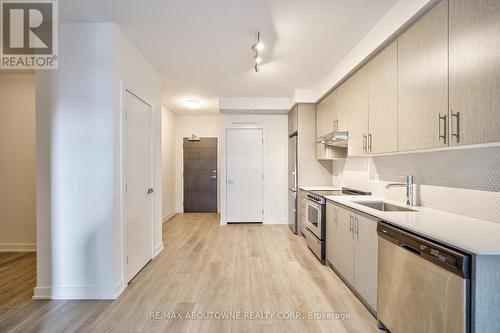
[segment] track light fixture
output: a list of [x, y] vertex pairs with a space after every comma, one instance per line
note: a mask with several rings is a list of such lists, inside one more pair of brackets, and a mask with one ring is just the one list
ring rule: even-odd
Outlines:
[[262, 61], [262, 58], [260, 52], [264, 49], [264, 45], [260, 40], [260, 33], [261, 32], [257, 31], [257, 38], [256, 43], [252, 45], [252, 48], [255, 53], [254, 56], [254, 68], [255, 72], [258, 72], [259, 70], [259, 66]]

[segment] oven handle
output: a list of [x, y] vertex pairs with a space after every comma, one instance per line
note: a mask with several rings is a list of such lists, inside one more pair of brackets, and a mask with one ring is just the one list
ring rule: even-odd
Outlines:
[[304, 228], [303, 231], [305, 233], [309, 236], [310, 240], [314, 241], [316, 243], [314, 244], [320, 245], [321, 243], [322, 242], [318, 241], [311, 231], [307, 228]]
[[320, 210], [321, 210], [321, 205], [313, 201], [306, 199], [306, 205], [312, 206], [317, 209]]

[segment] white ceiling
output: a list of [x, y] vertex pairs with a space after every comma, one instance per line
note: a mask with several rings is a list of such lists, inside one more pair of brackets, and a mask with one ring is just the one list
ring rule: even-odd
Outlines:
[[[157, 69], [164, 78], [163, 104], [178, 114], [197, 114], [218, 113], [218, 97], [290, 97], [296, 89], [314, 88], [351, 50], [394, 4], [396, 0], [176, 0], [60, 0], [59, 9], [62, 22], [98, 22], [111, 21], [117, 23]], [[251, 46], [255, 39], [257, 29], [261, 31], [261, 38], [266, 47], [263, 53], [264, 60], [259, 73], [253, 71]], [[200, 100], [203, 106], [197, 111], [184, 108], [183, 101], [194, 98]]]

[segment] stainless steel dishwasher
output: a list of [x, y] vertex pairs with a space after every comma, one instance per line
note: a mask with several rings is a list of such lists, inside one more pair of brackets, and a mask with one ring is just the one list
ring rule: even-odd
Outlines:
[[378, 228], [379, 241], [378, 278], [378, 317], [379, 325], [386, 328], [393, 333], [470, 333], [470, 269], [471, 257], [465, 254], [428, 240], [380, 221]]

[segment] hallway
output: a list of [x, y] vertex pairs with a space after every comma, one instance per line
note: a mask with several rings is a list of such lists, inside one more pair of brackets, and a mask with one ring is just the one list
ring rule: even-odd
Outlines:
[[[33, 254], [11, 257], [7, 254], [0, 254], [0, 332], [199, 332], [374, 332], [375, 320], [365, 308], [330, 269], [320, 263], [308, 249], [304, 241], [291, 233], [286, 225], [234, 225], [220, 226], [218, 216], [214, 214], [179, 214], [163, 225], [164, 251], [138, 274], [117, 301], [31, 301], [35, 276], [35, 259]], [[233, 313], [238, 311], [260, 312], [260, 318], [223, 320], [185, 319], [185, 312], [196, 312], [208, 316], [217, 313]], [[285, 316], [290, 312], [299, 312], [306, 316], [310, 312], [320, 315], [331, 315], [336, 312], [349, 314], [349, 319], [341, 320], [330, 318], [320, 320], [284, 319], [277, 316]], [[181, 312], [184, 319], [166, 319], [167, 314]], [[9, 289], [15, 280], [16, 289]], [[155, 318], [151, 318], [151, 312], [157, 312]], [[261, 312], [270, 312], [267, 317]]]

